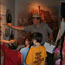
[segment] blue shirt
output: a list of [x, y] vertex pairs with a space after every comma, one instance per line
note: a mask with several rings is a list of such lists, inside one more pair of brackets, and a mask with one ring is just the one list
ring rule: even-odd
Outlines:
[[20, 52], [23, 56], [23, 65], [27, 65], [25, 62], [25, 61], [29, 48], [22, 48], [20, 51]]

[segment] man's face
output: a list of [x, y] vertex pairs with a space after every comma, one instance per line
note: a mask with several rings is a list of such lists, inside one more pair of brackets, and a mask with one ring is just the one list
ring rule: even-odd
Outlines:
[[40, 24], [40, 17], [33, 17], [33, 24], [38, 25], [36, 24]]

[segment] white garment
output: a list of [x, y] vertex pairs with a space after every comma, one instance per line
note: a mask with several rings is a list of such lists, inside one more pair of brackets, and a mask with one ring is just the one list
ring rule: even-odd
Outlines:
[[60, 39], [63, 34], [65, 30], [65, 23], [63, 18], [62, 21], [60, 25], [59, 31], [56, 39], [55, 46], [57, 42], [59, 39]]

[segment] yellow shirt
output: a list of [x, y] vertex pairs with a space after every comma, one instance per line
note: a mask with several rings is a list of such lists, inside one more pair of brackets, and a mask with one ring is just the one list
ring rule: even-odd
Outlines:
[[47, 56], [46, 50], [44, 46], [40, 46], [38, 47], [33, 47], [29, 50], [26, 60], [26, 64], [29, 65], [44, 65], [44, 62]]

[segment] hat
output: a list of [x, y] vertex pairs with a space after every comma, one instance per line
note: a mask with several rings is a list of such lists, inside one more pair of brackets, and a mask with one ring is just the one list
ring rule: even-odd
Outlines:
[[38, 14], [33, 14], [33, 17], [40, 17], [40, 15]]

